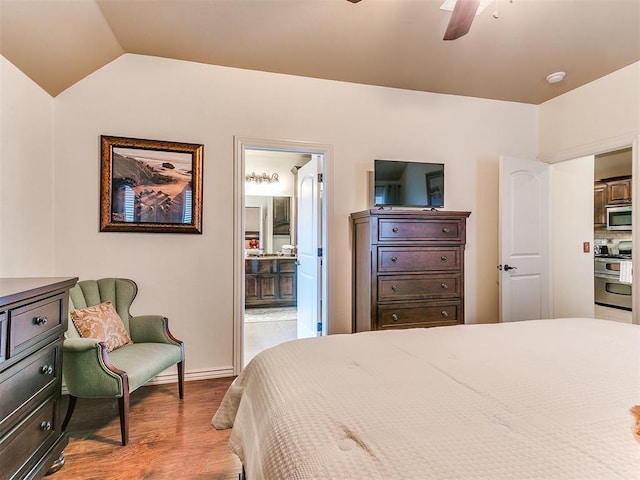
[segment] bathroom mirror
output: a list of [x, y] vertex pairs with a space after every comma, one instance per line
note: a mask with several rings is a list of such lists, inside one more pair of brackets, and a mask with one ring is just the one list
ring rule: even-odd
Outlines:
[[287, 196], [249, 196], [245, 196], [245, 249], [248, 255], [255, 254], [272, 254], [283, 253], [283, 246], [291, 245], [291, 214], [292, 198]]

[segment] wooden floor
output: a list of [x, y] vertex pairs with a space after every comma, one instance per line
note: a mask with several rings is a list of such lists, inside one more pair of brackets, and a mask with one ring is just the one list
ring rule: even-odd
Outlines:
[[[121, 446], [118, 409], [116, 400], [100, 399], [79, 399], [73, 417], [67, 428], [70, 438], [69, 444], [65, 451], [65, 464], [61, 470], [47, 477], [47, 480], [134, 480], [138, 479], [179, 480], [237, 480], [242, 468], [240, 462], [227, 445], [230, 430], [216, 431], [209, 422], [233, 378], [185, 382], [184, 400], [179, 401], [177, 391], [177, 383], [142, 387], [132, 394], [130, 410], [130, 440], [126, 447]], [[65, 412], [67, 396], [63, 396], [63, 408]]]

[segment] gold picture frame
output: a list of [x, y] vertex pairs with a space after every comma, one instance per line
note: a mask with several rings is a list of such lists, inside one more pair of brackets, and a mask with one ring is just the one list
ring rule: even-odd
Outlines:
[[101, 136], [100, 225], [100, 232], [202, 233], [202, 189], [203, 145], [186, 143], [107, 136]]

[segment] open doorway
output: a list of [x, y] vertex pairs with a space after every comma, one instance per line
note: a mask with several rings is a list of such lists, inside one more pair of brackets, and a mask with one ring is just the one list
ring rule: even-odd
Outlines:
[[[299, 306], [309, 308], [303, 303], [310, 297], [304, 294], [316, 286], [304, 288], [298, 278], [300, 263], [298, 259], [298, 171], [312, 160], [312, 154], [277, 150], [245, 149], [244, 159], [245, 179], [245, 225], [244, 230], [245, 266], [244, 325], [243, 344], [244, 348], [243, 365], [247, 364], [255, 355], [268, 348], [301, 337]], [[310, 219], [313, 228], [317, 223]]]
[[236, 181], [236, 223], [237, 249], [236, 304], [234, 343], [234, 370], [238, 372], [256, 355], [266, 349], [289, 340], [325, 334], [327, 330], [326, 319], [326, 283], [324, 247], [326, 236], [324, 191], [329, 148], [321, 145], [253, 140], [236, 140], [236, 173], [241, 181]]
[[632, 227], [632, 147], [595, 155], [594, 164], [594, 277], [595, 318], [632, 323]]

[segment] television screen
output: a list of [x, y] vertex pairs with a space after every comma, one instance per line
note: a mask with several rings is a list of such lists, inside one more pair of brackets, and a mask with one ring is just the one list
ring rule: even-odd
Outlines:
[[375, 160], [374, 169], [374, 205], [378, 207], [411, 207], [444, 208], [444, 164], [438, 163], [412, 162], [387, 160]]

